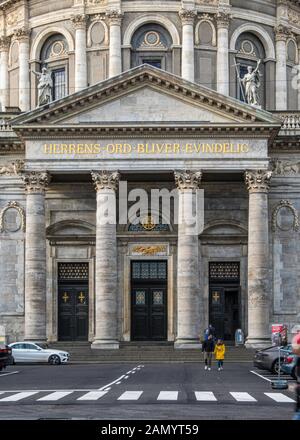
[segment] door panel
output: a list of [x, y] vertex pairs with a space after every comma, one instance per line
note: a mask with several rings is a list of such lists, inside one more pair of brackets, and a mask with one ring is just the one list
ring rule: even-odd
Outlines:
[[236, 329], [240, 327], [239, 318], [239, 288], [230, 288], [217, 286], [219, 287], [210, 287], [210, 322], [215, 328], [217, 337], [227, 340], [234, 340]]
[[59, 287], [58, 292], [58, 332], [59, 340], [88, 340], [88, 286], [84, 285], [64, 285]]

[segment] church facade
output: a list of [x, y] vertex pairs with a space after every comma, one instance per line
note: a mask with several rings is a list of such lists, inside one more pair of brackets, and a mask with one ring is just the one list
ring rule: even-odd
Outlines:
[[[0, 1], [0, 97], [2, 106], [0, 133], [0, 330], [8, 342], [19, 340], [49, 341], [89, 341], [93, 348], [118, 349], [123, 342], [170, 341], [177, 349], [194, 346], [210, 322], [218, 335], [228, 341], [234, 340], [236, 329], [243, 329], [248, 347], [260, 347], [270, 344], [272, 324], [287, 324], [289, 334], [300, 323], [299, 230], [300, 191], [300, 7], [299, 1], [261, 0], [246, 3], [239, 0], [153, 1], [115, 0], [9, 1]], [[199, 231], [190, 233], [190, 224], [180, 222], [198, 193], [202, 202], [195, 207], [203, 223]], [[154, 210], [152, 202], [154, 195], [159, 201]]]

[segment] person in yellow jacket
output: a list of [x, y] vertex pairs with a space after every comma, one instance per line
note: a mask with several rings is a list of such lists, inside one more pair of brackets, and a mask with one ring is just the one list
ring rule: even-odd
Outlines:
[[214, 350], [215, 358], [218, 362], [218, 371], [223, 370], [223, 364], [225, 357], [225, 351], [226, 351], [224, 343], [221, 339], [218, 339], [217, 343]]

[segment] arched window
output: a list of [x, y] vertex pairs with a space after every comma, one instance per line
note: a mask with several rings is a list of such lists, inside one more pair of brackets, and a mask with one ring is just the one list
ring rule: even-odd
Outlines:
[[[261, 60], [261, 64], [259, 69], [260, 75], [260, 80], [259, 97], [261, 105], [264, 109], [266, 100], [265, 97], [266, 82], [265, 79], [266, 74], [265, 71], [265, 52], [263, 44], [260, 41], [255, 35], [249, 32], [245, 32], [239, 36], [236, 46], [236, 67], [239, 74], [240, 78], [243, 78], [248, 72], [249, 65], [255, 69], [259, 60]], [[236, 73], [236, 97], [242, 101], [245, 101], [244, 89], [241, 85]]]
[[172, 71], [172, 40], [170, 35], [164, 27], [158, 24], [147, 24], [142, 26], [134, 33], [131, 44], [132, 45], [131, 66], [134, 67], [146, 63], [168, 71]]
[[55, 34], [48, 38], [44, 44], [41, 50], [40, 59], [40, 67], [46, 67], [50, 70], [52, 74], [53, 86], [53, 94], [52, 99], [55, 100], [62, 98], [67, 95], [68, 91], [68, 46], [65, 37], [60, 34]]

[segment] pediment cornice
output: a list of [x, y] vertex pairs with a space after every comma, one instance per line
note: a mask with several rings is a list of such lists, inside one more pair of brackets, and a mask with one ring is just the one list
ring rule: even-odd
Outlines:
[[[269, 113], [252, 107], [235, 99], [224, 96], [203, 86], [192, 83], [177, 76], [148, 65], [143, 65], [121, 74], [113, 78], [108, 79], [86, 89], [68, 96], [62, 99], [21, 115], [11, 121], [13, 129], [24, 134], [30, 127], [58, 125], [68, 127], [64, 120], [80, 113], [85, 112], [109, 101], [143, 87], [148, 86], [164, 93], [198, 106], [225, 117], [234, 124], [257, 125], [271, 124], [280, 126], [280, 122]], [[97, 129], [101, 130], [101, 127], [97, 125]]]

